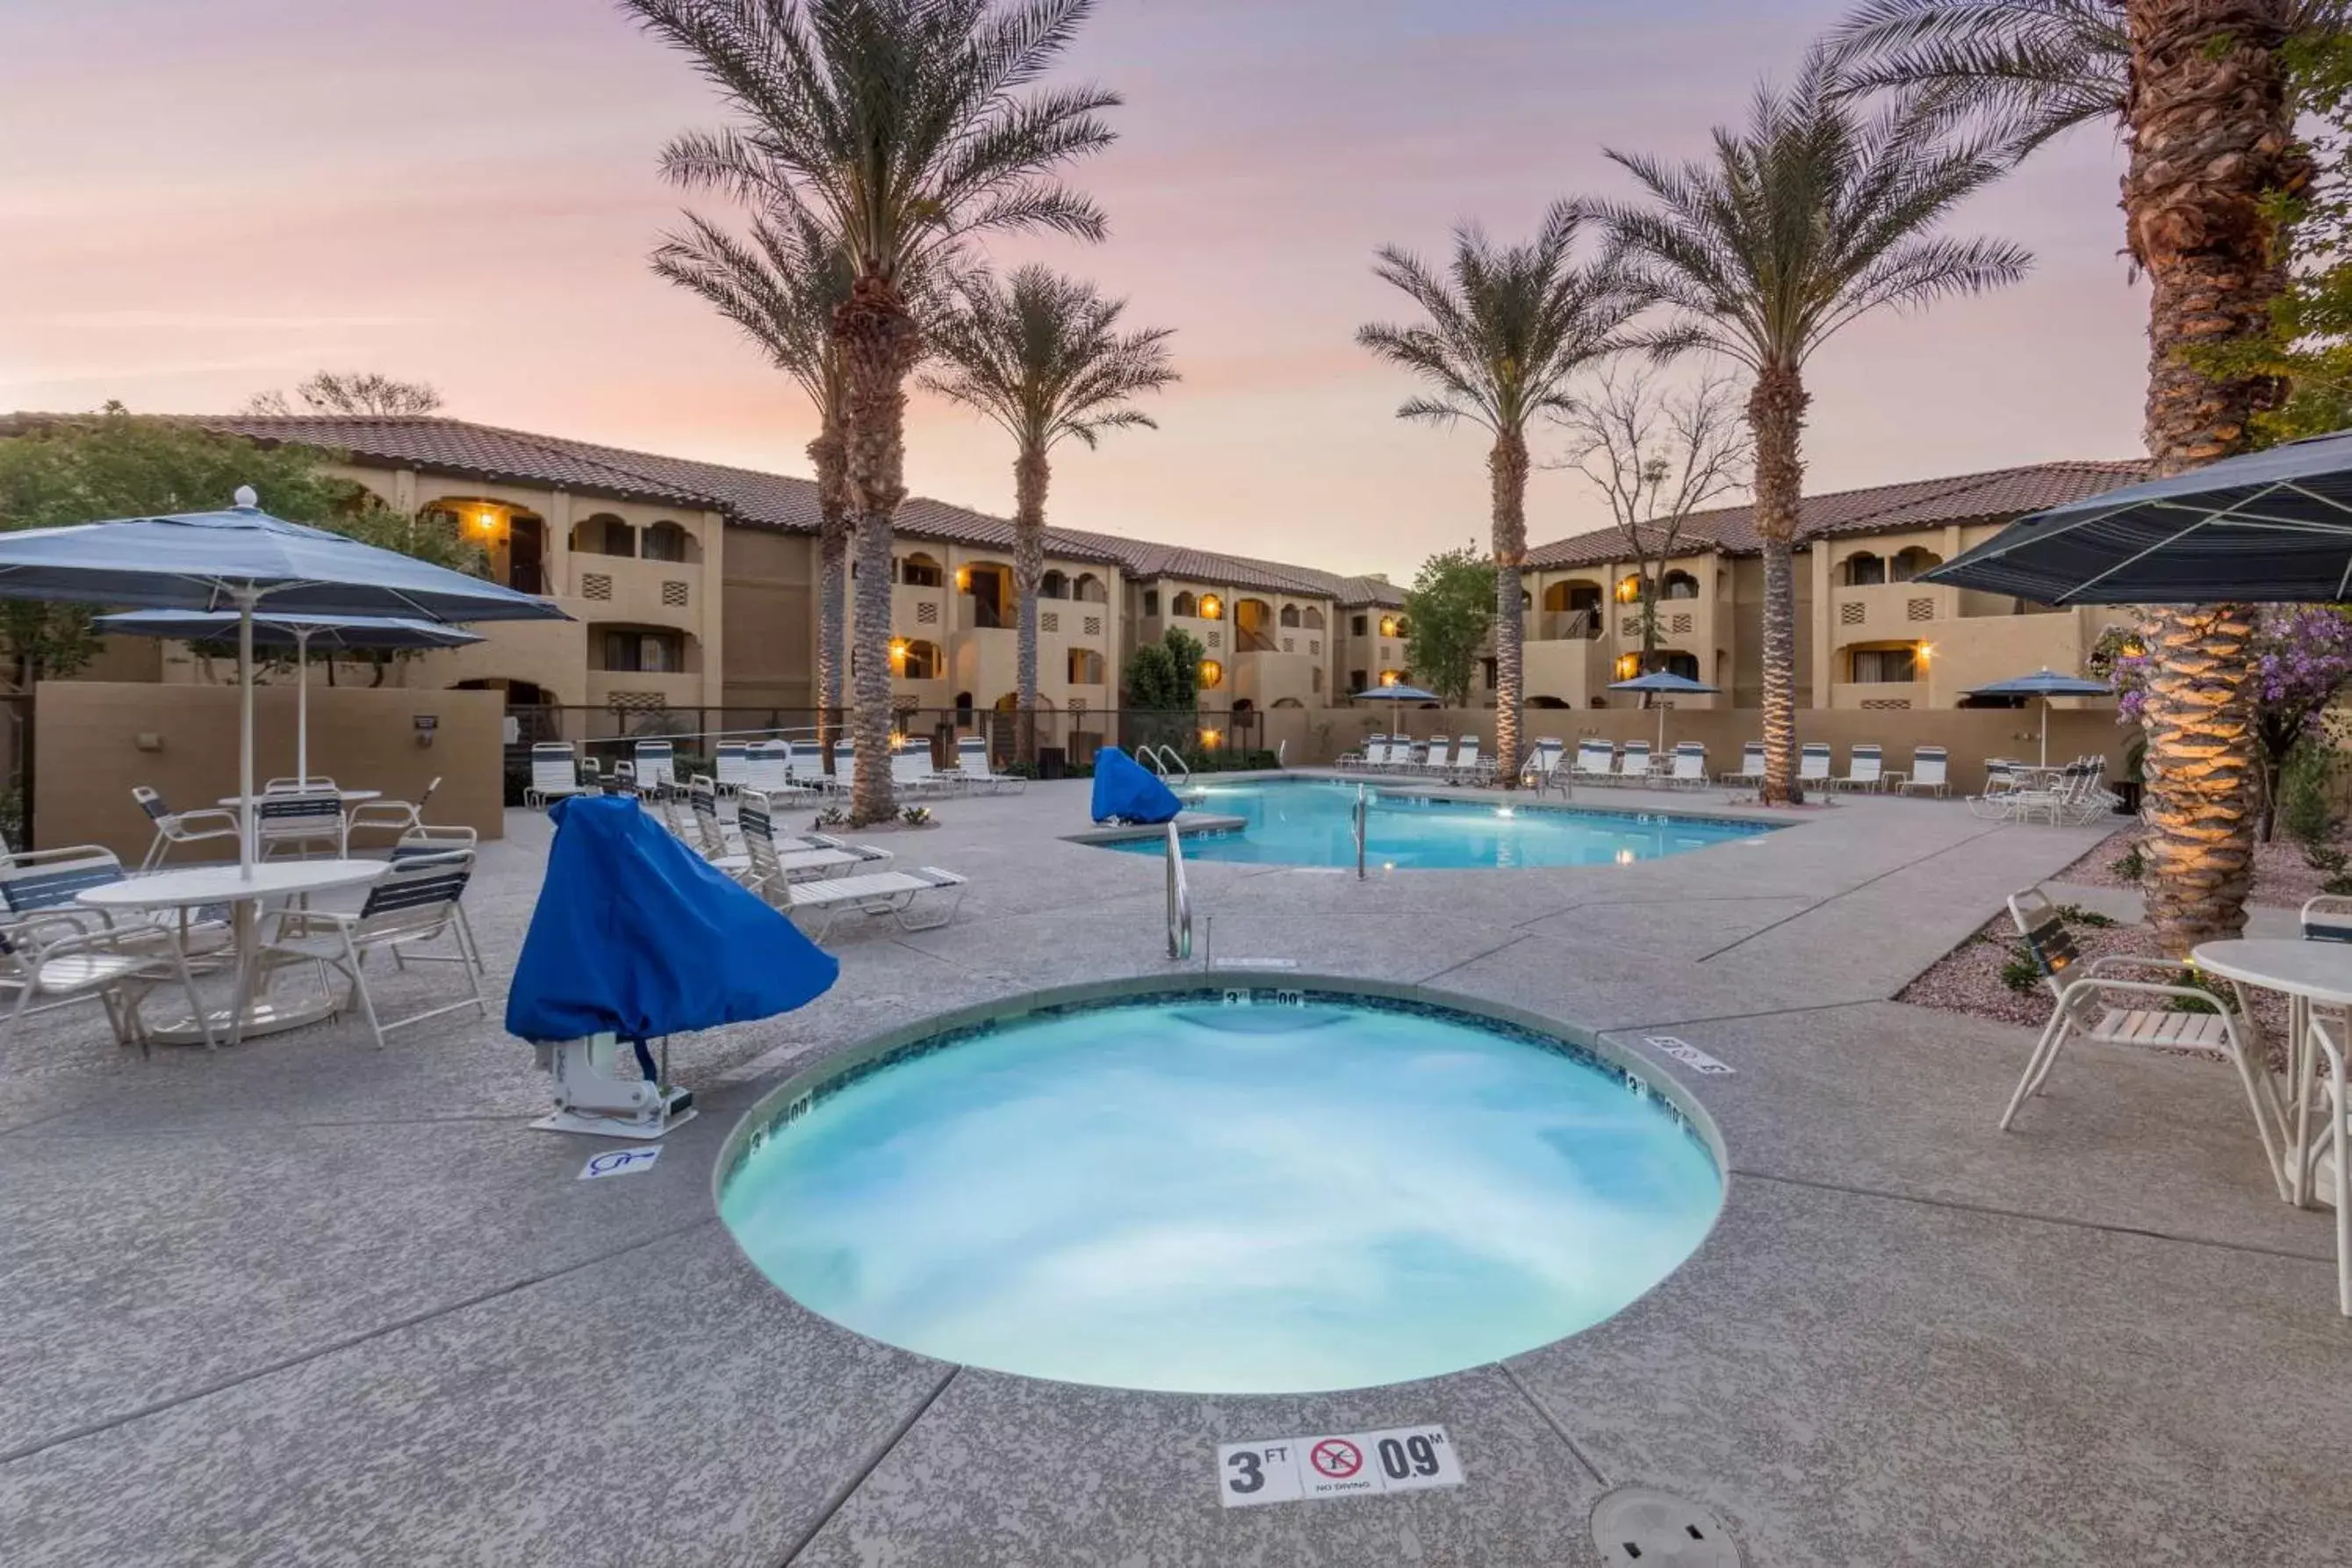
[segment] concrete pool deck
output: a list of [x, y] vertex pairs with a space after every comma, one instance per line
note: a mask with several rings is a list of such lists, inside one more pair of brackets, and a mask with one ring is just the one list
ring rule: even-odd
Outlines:
[[[1084, 825], [1085, 784], [941, 805], [940, 827], [887, 840], [902, 858], [972, 878], [960, 921], [918, 936], [844, 935], [836, 990], [800, 1015], [676, 1043], [673, 1068], [705, 1107], [643, 1174], [576, 1181], [596, 1142], [530, 1131], [545, 1096], [527, 1047], [470, 1016], [407, 1032], [379, 1054], [349, 1027], [316, 1026], [224, 1051], [119, 1052], [89, 1009], [37, 1020], [0, 1057], [0, 1557], [26, 1563], [1139, 1564], [1596, 1565], [1587, 1517], [1606, 1489], [1640, 1482], [1696, 1498], [1723, 1516], [1750, 1564], [2240, 1564], [2352, 1561], [2343, 1468], [2352, 1449], [2352, 1325], [2335, 1313], [2328, 1218], [2279, 1203], [2226, 1068], [2081, 1047], [2013, 1134], [1992, 1130], [2031, 1034], [1887, 1001], [2024, 885], [2056, 874], [2105, 830], [1995, 827], [1951, 803], [1851, 798], [1761, 838], [1627, 867], [1352, 876], [1195, 862], [1190, 879], [1221, 956], [1422, 984], [1604, 1033], [1691, 1088], [1722, 1128], [1733, 1167], [1724, 1217], [1692, 1263], [1615, 1321], [1509, 1362], [1416, 1384], [1307, 1397], [1202, 1397], [1097, 1390], [961, 1369], [874, 1344], [802, 1310], [745, 1264], [711, 1211], [710, 1162], [739, 1112], [799, 1064], [928, 1015], [1072, 981], [1163, 974], [1161, 866], [1064, 840]], [[1213, 1468], [1217, 1442], [1444, 1423], [1467, 1484], [1403, 1496], [1223, 1510]], [[467, 899], [500, 994], [545, 861], [544, 820], [514, 813]], [[1722, 812], [1719, 795], [1589, 793], [1582, 804]], [[1696, 1079], [1644, 1042], [1670, 1033], [1737, 1069]]]

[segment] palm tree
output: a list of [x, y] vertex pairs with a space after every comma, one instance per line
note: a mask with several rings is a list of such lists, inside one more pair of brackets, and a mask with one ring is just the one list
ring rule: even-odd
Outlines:
[[1799, 799], [1795, 780], [1793, 545], [1802, 491], [1801, 433], [1810, 399], [1803, 378], [1809, 358], [1846, 324], [1885, 307], [1921, 306], [1948, 296], [1976, 294], [2021, 278], [2030, 262], [2023, 250], [2003, 242], [1941, 237], [1932, 232], [1953, 206], [1999, 176], [2004, 165], [1978, 145], [1947, 143], [1925, 117], [1909, 110], [1868, 116], [1841, 98], [1824, 61], [1815, 56], [1785, 93], [1759, 87], [1744, 130], [1717, 129], [1711, 160], [1677, 163], [1610, 151], [1652, 196], [1652, 205], [1602, 208], [1635, 287], [1671, 311], [1672, 322], [1648, 338], [1654, 354], [1700, 347], [1742, 364], [1755, 376], [1746, 408], [1754, 438], [1754, 515], [1767, 570], [1762, 657], [1768, 803]]
[[[2028, 148], [2071, 124], [2112, 121], [2129, 145], [2124, 199], [2128, 252], [2150, 281], [2150, 368], [2145, 426], [2158, 473], [2182, 472], [2250, 447], [2252, 419], [2281, 395], [2275, 381], [2216, 373], [2189, 351], [2264, 335], [2282, 278], [2277, 202], [2306, 178], [2281, 49], [2295, 35], [2342, 29], [2352, 5], [2332, 0], [1874, 0], [1843, 26], [1834, 43], [1862, 86], [1902, 89], [1947, 113], [1968, 113]], [[2155, 655], [2145, 708], [2149, 918], [2166, 952], [2183, 956], [2199, 942], [2242, 931], [2257, 824], [2250, 781], [2258, 763], [2251, 715], [2250, 610], [2229, 605], [2151, 611], [2142, 635]]]
[[684, 186], [728, 191], [766, 210], [804, 210], [842, 240], [851, 260], [852, 290], [833, 317], [846, 394], [845, 476], [856, 529], [855, 728], [857, 756], [851, 819], [859, 826], [886, 819], [894, 809], [887, 756], [890, 722], [891, 545], [896, 511], [903, 501], [906, 383], [924, 347], [908, 291], [919, 276], [949, 274], [972, 236], [990, 231], [1053, 231], [1098, 240], [1107, 226], [1096, 205], [1055, 183], [1055, 171], [1114, 140], [1101, 114], [1119, 99], [1095, 87], [1040, 88], [1036, 84], [1094, 9], [1090, 0], [622, 0], [652, 32], [688, 55], [738, 121], [730, 129], [678, 137], [662, 153], [664, 174]]
[[1067, 437], [1094, 449], [1104, 430], [1158, 426], [1149, 416], [1129, 405], [1140, 394], [1160, 390], [1179, 378], [1168, 361], [1169, 329], [1118, 331], [1125, 301], [1105, 298], [1092, 286], [1031, 264], [1015, 269], [1006, 285], [981, 273], [961, 281], [953, 309], [931, 321], [928, 333], [930, 353], [944, 368], [923, 377], [926, 387], [966, 405], [1001, 426], [1015, 440], [1015, 573], [1019, 606], [1017, 757], [1034, 765], [1036, 749], [1038, 592], [1045, 564], [1045, 510], [1053, 448]]
[[1642, 307], [1607, 261], [1578, 263], [1573, 255], [1584, 215], [1576, 204], [1553, 205], [1533, 242], [1497, 247], [1474, 225], [1456, 230], [1453, 262], [1442, 276], [1412, 254], [1391, 246], [1379, 251], [1374, 274], [1410, 296], [1427, 319], [1413, 325], [1370, 324], [1360, 329], [1357, 341], [1380, 357], [1421, 377], [1432, 390], [1400, 405], [1398, 417], [1446, 424], [1467, 420], [1488, 432], [1493, 554], [1496, 570], [1496, 776], [1507, 789], [1517, 784], [1523, 675], [1523, 602], [1521, 574], [1527, 548], [1525, 496], [1531, 469], [1526, 431], [1538, 415], [1564, 413], [1573, 405], [1569, 384], [1575, 374], [1625, 346], [1622, 331]]
[[837, 239], [803, 209], [792, 209], [755, 221], [748, 242], [689, 214], [686, 233], [666, 237], [653, 255], [656, 272], [704, 299], [747, 335], [806, 394], [817, 416], [818, 432], [806, 447], [814, 472], [820, 514], [819, 630], [816, 679], [821, 744], [829, 752], [835, 718], [841, 707], [846, 660], [845, 602], [850, 525], [844, 428], [846, 400], [841, 352], [831, 331], [835, 312], [849, 296], [852, 279], [847, 254]]

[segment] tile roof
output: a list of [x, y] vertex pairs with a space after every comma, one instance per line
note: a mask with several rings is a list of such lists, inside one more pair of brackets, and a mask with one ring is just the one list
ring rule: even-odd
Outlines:
[[[746, 523], [813, 533], [820, 524], [814, 483], [803, 479], [499, 428], [438, 416], [269, 416], [236, 415], [188, 416], [203, 426], [264, 441], [291, 441], [350, 454], [355, 458], [404, 464], [487, 479], [560, 486], [587, 493], [712, 506]], [[1307, 568], [1076, 529], [1048, 528], [1048, 552], [1061, 558], [1114, 564], [1139, 580], [1174, 575], [1272, 592], [1335, 597], [1370, 583]], [[897, 531], [907, 537], [991, 549], [1012, 549], [1014, 525], [1012, 521], [923, 497], [912, 497], [900, 509]], [[1353, 603], [1402, 603], [1402, 593], [1381, 583]]]
[[[1801, 503], [1797, 542], [1800, 548], [1820, 538], [1978, 521], [2015, 516], [2116, 489], [2146, 477], [2148, 466], [2142, 460], [2063, 461], [1805, 497]], [[1693, 514], [1685, 521], [1681, 541], [1695, 553], [1710, 548], [1732, 554], [1756, 554], [1762, 545], [1754, 527], [1752, 504]], [[1623, 537], [1612, 527], [1540, 545], [1528, 552], [1528, 566], [1546, 569], [1606, 564], [1625, 555]]]

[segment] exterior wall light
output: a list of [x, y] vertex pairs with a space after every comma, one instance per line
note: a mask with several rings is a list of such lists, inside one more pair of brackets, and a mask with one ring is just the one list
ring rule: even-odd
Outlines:
[[1383, 687], [1394, 687], [1402, 683], [1402, 674], [1394, 670], [1382, 670], [1379, 677], [1379, 684]]
[[1380, 635], [1384, 637], [1393, 637], [1399, 636], [1401, 624], [1400, 620], [1394, 616], [1383, 616], [1380, 624]]
[[1916, 652], [1916, 662], [1923, 667], [1930, 663], [1936, 648], [1932, 643], [1921, 642], [1917, 647]]
[[1198, 602], [1198, 612], [1200, 618], [1213, 620], [1222, 618], [1223, 606], [1221, 599], [1213, 594], [1202, 595]]
[[1216, 750], [1222, 742], [1222, 732], [1216, 730], [1204, 728], [1199, 731], [1199, 738], [1204, 749]]
[[894, 665], [903, 666], [907, 658], [909, 646], [906, 638], [893, 638], [889, 646], [889, 656]]
[[498, 514], [490, 510], [484, 510], [478, 513], [477, 520], [477, 529], [486, 536], [496, 533], [498, 526]]
[[971, 574], [969, 566], [960, 566], [954, 571], [954, 584], [959, 593], [970, 592], [971, 584]]

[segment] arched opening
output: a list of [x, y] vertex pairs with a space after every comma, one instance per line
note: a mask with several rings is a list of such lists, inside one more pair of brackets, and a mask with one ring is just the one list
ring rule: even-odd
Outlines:
[[1198, 614], [1198, 601], [1191, 592], [1180, 591], [1174, 595], [1171, 602], [1170, 613], [1172, 617], [1196, 617]]
[[1846, 586], [1883, 585], [1887, 580], [1886, 562], [1875, 553], [1861, 552], [1846, 557], [1842, 568], [1842, 580]]
[[684, 564], [689, 560], [693, 538], [683, 526], [672, 521], [663, 520], [649, 525], [641, 535], [639, 552], [642, 559]]
[[939, 561], [926, 553], [918, 552], [906, 556], [896, 562], [897, 581], [903, 585], [935, 588], [943, 585], [944, 569]]
[[1069, 598], [1068, 581], [1065, 574], [1057, 569], [1047, 569], [1039, 580], [1038, 595], [1041, 598], [1060, 600]]
[[925, 681], [941, 679], [943, 664], [941, 651], [937, 644], [925, 640], [894, 639], [891, 645], [891, 658], [894, 677], [909, 681]]
[[1276, 700], [1271, 706], [1276, 710], [1297, 710], [1305, 708], [1303, 701], [1296, 698], [1284, 698]]
[[597, 513], [575, 523], [572, 533], [571, 549], [578, 553], [633, 558], [637, 554], [636, 531], [623, 519], [610, 513]]
[[449, 531], [454, 537], [482, 551], [492, 580], [524, 593], [544, 595], [553, 592], [546, 569], [547, 523], [539, 514], [507, 503], [478, 499], [451, 497], [438, 499], [419, 509], [418, 522]]
[[1214, 689], [1223, 686], [1224, 678], [1224, 668], [1221, 661], [1212, 658], [1202, 660], [1197, 672], [1197, 687], [1202, 689]]
[[959, 727], [967, 728], [972, 726], [975, 703], [972, 693], [967, 689], [954, 694], [953, 701], [956, 716], [955, 721]]
[[1684, 600], [1696, 599], [1700, 596], [1700, 588], [1696, 578], [1689, 573], [1678, 569], [1666, 572], [1660, 582], [1660, 597], [1668, 600]]
[[1159, 591], [1155, 588], [1143, 590], [1140, 596], [1141, 615], [1143, 618], [1150, 619], [1157, 618], [1160, 613], [1160, 596]]
[[1294, 629], [1300, 627], [1302, 623], [1300, 608], [1294, 605], [1285, 605], [1279, 614], [1279, 623], [1282, 627]]
[[1319, 631], [1326, 629], [1326, 616], [1319, 608], [1309, 606], [1302, 613], [1305, 629]]
[[1383, 637], [1394, 638], [1406, 635], [1406, 625], [1403, 616], [1387, 614], [1381, 618], [1379, 627], [1380, 635]]
[[1277, 646], [1276, 632], [1276, 618], [1272, 606], [1265, 601], [1255, 598], [1242, 598], [1234, 605], [1235, 647], [1240, 651], [1273, 651]]
[[1232, 703], [1229, 711], [1235, 715], [1255, 711], [1255, 702], [1249, 698], [1237, 698]]
[[1560, 699], [1547, 695], [1539, 695], [1528, 699], [1528, 706], [1534, 709], [1549, 710], [1559, 710], [1570, 708], [1570, 704]]
[[1076, 686], [1098, 686], [1104, 684], [1106, 665], [1104, 656], [1097, 650], [1081, 647], [1073, 647], [1067, 650], [1066, 668], [1066, 683]]
[[1897, 583], [1906, 583], [1914, 580], [1926, 572], [1942, 563], [1943, 556], [1923, 546], [1910, 546], [1897, 552], [1892, 559], [1889, 570], [1889, 580]]
[[1094, 603], [1108, 603], [1107, 586], [1098, 576], [1089, 572], [1078, 575], [1071, 584], [1071, 596], [1077, 601]]
[[1620, 580], [1614, 595], [1620, 604], [1632, 604], [1638, 602], [1642, 596], [1642, 578], [1637, 574], [1628, 574]]
[[1198, 602], [1198, 616], [1204, 619], [1220, 619], [1223, 614], [1223, 601], [1215, 594], [1202, 594]]
[[1699, 664], [1695, 655], [1678, 650], [1660, 650], [1653, 656], [1658, 670], [1696, 681], [1701, 679]]
[[1602, 588], [1599, 583], [1587, 580], [1564, 580], [1549, 584], [1545, 590], [1543, 607], [1546, 612], [1564, 612], [1579, 610], [1598, 610], [1602, 599]]
[[982, 628], [1002, 628], [1013, 625], [1013, 577], [1010, 568], [999, 563], [975, 563], [958, 570], [959, 587], [972, 599], [972, 624]]

